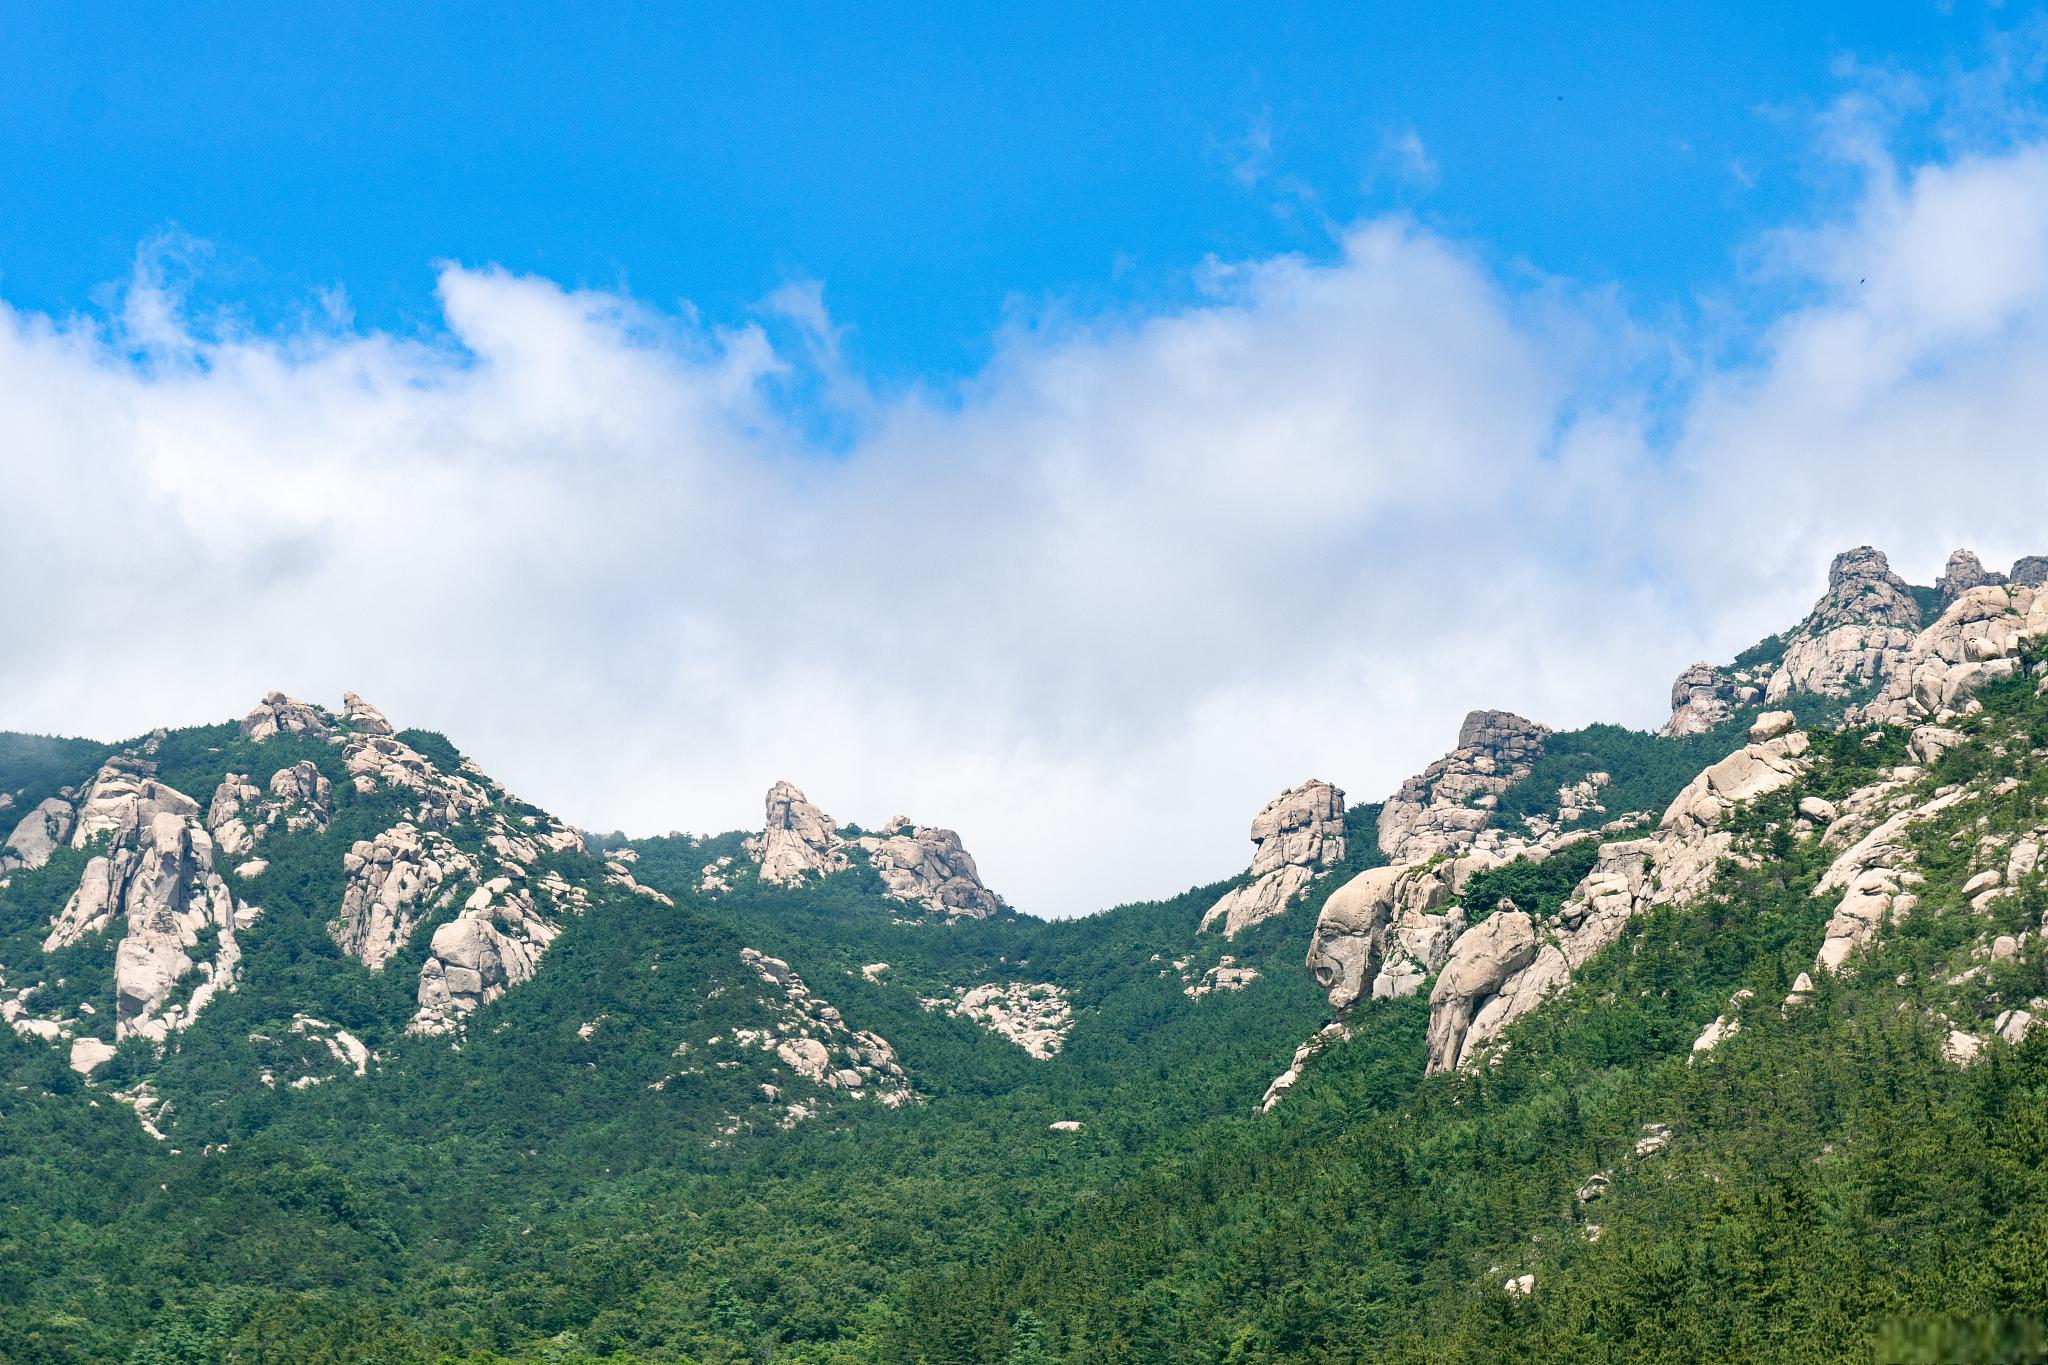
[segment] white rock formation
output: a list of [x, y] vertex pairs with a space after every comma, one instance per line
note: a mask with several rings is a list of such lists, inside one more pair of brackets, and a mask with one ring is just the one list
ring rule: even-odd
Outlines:
[[76, 820], [75, 812], [69, 802], [59, 797], [50, 797], [31, 809], [16, 825], [0, 852], [0, 873], [12, 868], [41, 868], [55, 851], [70, 839]]
[[767, 792], [764, 832], [745, 841], [742, 848], [758, 862], [762, 881], [793, 887], [813, 875], [824, 876], [844, 869], [848, 863], [831, 819], [790, 782], [779, 781]]
[[1231, 955], [1222, 956], [1217, 964], [1206, 969], [1198, 980], [1185, 985], [1182, 992], [1190, 998], [1197, 998], [1220, 991], [1236, 991], [1245, 989], [1262, 975], [1255, 968], [1239, 965]]
[[949, 829], [912, 825], [907, 816], [894, 818], [878, 836], [864, 836], [853, 842], [866, 851], [890, 898], [916, 904], [947, 919], [988, 918], [1001, 909], [1001, 900], [983, 884], [973, 857], [966, 852], [957, 833]]
[[1379, 845], [1390, 863], [1416, 862], [1471, 846], [1489, 819], [1489, 811], [1482, 803], [1489, 796], [1497, 796], [1529, 771], [1529, 767], [1541, 753], [1550, 728], [1505, 711], [1472, 711], [1461, 725], [1457, 747], [1407, 782], [1384, 803], [1379, 819]]
[[1838, 697], [1887, 677], [1922, 625], [1920, 611], [1908, 585], [1891, 571], [1883, 553], [1867, 545], [1837, 555], [1830, 567], [1828, 590], [1805, 621], [1791, 633], [1785, 654], [1766, 689], [1765, 701], [1774, 703], [1797, 691]]
[[2005, 575], [1987, 571], [1973, 551], [1959, 548], [1950, 555], [1943, 573], [1937, 580], [1935, 586], [1940, 594], [1940, 603], [1944, 610], [1966, 591], [1985, 585], [2002, 585], [2008, 581]]
[[443, 836], [402, 822], [372, 840], [357, 841], [343, 859], [347, 881], [338, 918], [328, 928], [339, 946], [376, 972], [405, 944], [424, 917], [448, 906], [481, 875], [475, 861]]
[[[109, 837], [105, 850], [88, 860], [78, 887], [55, 917], [42, 949], [47, 953], [118, 925], [122, 934], [115, 953], [114, 978], [117, 1037], [140, 1036], [159, 1041], [195, 1018], [219, 991], [231, 989], [240, 957], [234, 901], [214, 865], [214, 842], [199, 822], [197, 802], [157, 781], [148, 762], [125, 755], [108, 761], [84, 796], [72, 842], [82, 847], [100, 834]], [[199, 982], [181, 1001], [172, 1001], [185, 977], [197, 974]]]
[[1345, 854], [1344, 792], [1327, 782], [1314, 779], [1267, 802], [1253, 821], [1250, 835], [1256, 850], [1250, 869], [1252, 881], [1225, 894], [1203, 917], [1199, 929], [1206, 930], [1220, 921], [1226, 938], [1283, 912], [1320, 873], [1342, 861]]
[[330, 717], [317, 705], [288, 697], [280, 692], [271, 692], [241, 721], [240, 730], [244, 737], [258, 743], [283, 733], [324, 741], [334, 733]]
[[1804, 731], [1785, 731], [1779, 716], [1761, 717], [1752, 734], [1765, 735], [1701, 772], [1672, 803], [1654, 835], [1602, 845], [1594, 868], [1574, 891], [1553, 923], [1539, 925], [1525, 917], [1489, 930], [1501, 913], [1465, 932], [1454, 946], [1431, 997], [1428, 1069], [1446, 1070], [1468, 1063], [1511, 1024], [1569, 981], [1592, 956], [1617, 938], [1629, 920], [1653, 905], [1690, 901], [1706, 889], [1722, 859], [1734, 853], [1732, 836], [1723, 828], [1725, 817], [1736, 806], [1794, 783], [1803, 771], [1808, 742]]
[[955, 990], [954, 997], [920, 1000], [925, 1010], [937, 1009], [966, 1020], [1017, 1045], [1035, 1059], [1048, 1060], [1059, 1052], [1073, 1023], [1067, 991], [1052, 983], [1009, 982]]
[[344, 705], [343, 720], [347, 727], [361, 734], [376, 736], [389, 736], [396, 733], [382, 712], [352, 692], [343, 692]]
[[429, 956], [421, 970], [417, 1010], [407, 1030], [419, 1035], [439, 1035], [459, 1031], [466, 1016], [532, 977], [544, 953], [559, 932], [558, 926], [535, 908], [530, 891], [512, 886], [509, 878], [498, 877], [474, 891], [457, 917], [433, 931]]
[[[767, 1028], [742, 1027], [710, 1040], [707, 1047], [729, 1046], [769, 1054], [798, 1078], [830, 1094], [856, 1100], [871, 1099], [893, 1109], [917, 1098], [891, 1044], [877, 1033], [850, 1028], [838, 1009], [814, 994], [789, 963], [747, 947], [739, 955], [769, 990], [759, 1003], [770, 1012]], [[825, 1096], [789, 1104], [780, 1125], [785, 1129], [821, 1111]], [[780, 1086], [765, 1085], [762, 1094], [777, 1102], [783, 1095]]]
[[1992, 584], [1966, 590], [1942, 612], [1938, 620], [1914, 638], [1890, 671], [1886, 684], [1860, 714], [1866, 720], [1917, 725], [1927, 721], [1938, 722], [1981, 709], [1973, 693], [1988, 682], [2013, 676], [2018, 670], [2021, 645], [2048, 634], [2048, 591], [2028, 587]]

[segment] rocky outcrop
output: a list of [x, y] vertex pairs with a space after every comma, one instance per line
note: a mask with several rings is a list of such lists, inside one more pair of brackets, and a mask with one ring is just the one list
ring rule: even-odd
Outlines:
[[1490, 820], [1491, 807], [1498, 795], [1524, 775], [1541, 753], [1550, 728], [1504, 711], [1474, 711], [1463, 720], [1456, 748], [1407, 782], [1384, 803], [1379, 820], [1379, 845], [1389, 862], [1415, 862], [1471, 846]]
[[1344, 1013], [1363, 998], [1392, 998], [1414, 993], [1426, 976], [1442, 966], [1451, 944], [1466, 927], [1465, 909], [1452, 903], [1473, 874], [1497, 865], [1490, 856], [1480, 855], [1369, 869], [1334, 892], [1322, 909], [1308, 949], [1308, 969], [1334, 1009]]
[[545, 951], [559, 933], [558, 925], [536, 909], [531, 892], [501, 875], [473, 891], [457, 917], [433, 931], [429, 957], [421, 969], [417, 1010], [407, 1031], [428, 1036], [457, 1032], [467, 1015], [501, 997], [508, 989], [532, 978]]
[[1887, 683], [1860, 713], [1863, 720], [1916, 725], [1944, 721], [1982, 708], [1972, 697], [1977, 688], [2018, 673], [2022, 645], [2048, 635], [2048, 590], [2012, 585], [1985, 585], [1966, 590], [1947, 607], [1933, 624], [1916, 636], [1891, 669]]
[[1944, 609], [1964, 593], [1974, 588], [1989, 585], [2003, 585], [2007, 580], [2005, 575], [1987, 571], [1973, 551], [1959, 548], [1950, 555], [1943, 573], [1937, 580], [1935, 586], [1940, 596], [1940, 603]]
[[327, 713], [314, 704], [288, 697], [281, 692], [272, 692], [240, 722], [240, 732], [249, 740], [261, 742], [280, 734], [288, 734], [324, 742], [333, 735], [333, 727]]
[[[733, 1046], [770, 1054], [798, 1078], [824, 1090], [853, 1099], [873, 1098], [890, 1109], [911, 1101], [915, 1094], [891, 1044], [878, 1034], [849, 1027], [837, 1009], [813, 993], [788, 962], [745, 947], [739, 955], [771, 992], [762, 1002], [771, 1012], [772, 1022], [767, 1029], [735, 1028], [730, 1036]], [[815, 1104], [790, 1104], [781, 1126], [787, 1127], [818, 1112]]]
[[1204, 931], [1220, 921], [1226, 938], [1283, 912], [1318, 874], [1342, 861], [1345, 854], [1344, 792], [1329, 783], [1314, 779], [1267, 802], [1252, 822], [1250, 837], [1255, 845], [1250, 882], [1225, 894], [1204, 916], [1199, 927]]
[[349, 729], [361, 734], [375, 736], [390, 736], [396, 733], [382, 712], [352, 692], [343, 692], [343, 721]]
[[83, 799], [74, 842], [82, 846], [100, 834], [108, 838], [105, 849], [88, 860], [78, 887], [54, 918], [42, 948], [45, 954], [118, 926], [121, 934], [113, 962], [117, 1037], [140, 1036], [157, 1041], [190, 1023], [219, 991], [231, 989], [240, 957], [235, 904], [214, 863], [214, 844], [198, 818], [198, 802], [156, 781], [148, 762], [123, 755], [104, 766]]
[[109, 758], [81, 796], [70, 840], [72, 847], [85, 848], [96, 837], [106, 835], [117, 844], [130, 840], [159, 813], [172, 813], [184, 819], [198, 815], [198, 802], [156, 780], [154, 763], [127, 753]]
[[1766, 688], [1765, 703], [1775, 703], [1796, 692], [1842, 697], [1885, 679], [1921, 627], [1920, 611], [1909, 586], [1891, 571], [1883, 553], [1867, 545], [1839, 554], [1831, 564], [1828, 589], [1809, 616], [1789, 637], [1784, 656]]
[[357, 841], [343, 860], [347, 880], [339, 916], [328, 928], [337, 945], [376, 972], [403, 947], [424, 917], [451, 904], [457, 893], [479, 876], [476, 862], [440, 834], [422, 832], [409, 823], [400, 823], [372, 840]]
[[952, 998], [930, 998], [919, 1001], [924, 1010], [938, 1010], [966, 1020], [1017, 1045], [1036, 1060], [1048, 1060], [1060, 1051], [1073, 1020], [1066, 990], [1052, 983], [1008, 982], [955, 990]]
[[1724, 669], [1700, 661], [1686, 668], [1673, 683], [1670, 700], [1672, 714], [1659, 733], [1667, 737], [1679, 737], [1706, 732], [1729, 720], [1738, 708], [1754, 704], [1761, 700], [1767, 680], [1760, 679], [1751, 669]]
[[492, 803], [491, 790], [480, 773], [465, 761], [462, 772], [447, 773], [401, 740], [390, 736], [361, 734], [349, 736], [343, 748], [343, 763], [357, 792], [368, 794], [382, 786], [417, 794], [414, 818], [419, 824], [445, 827], [485, 812]]
[[880, 836], [864, 836], [853, 842], [865, 852], [891, 898], [915, 904], [949, 919], [988, 918], [1001, 909], [1002, 901], [982, 883], [975, 861], [962, 846], [959, 835], [953, 830], [912, 825], [908, 818], [898, 816], [885, 827]]
[[76, 815], [70, 802], [59, 797], [50, 797], [31, 809], [15, 826], [0, 853], [0, 874], [12, 868], [34, 869], [44, 866], [55, 851], [70, 839], [76, 822]]
[[268, 831], [282, 823], [289, 834], [308, 829], [325, 829], [332, 812], [331, 783], [309, 759], [275, 771], [269, 782], [269, 796], [251, 783], [246, 775], [231, 773], [217, 787], [208, 806], [207, 825], [222, 857], [242, 856]]
[[1795, 783], [1804, 771], [1808, 736], [1791, 728], [1790, 713], [1765, 713], [1751, 729], [1751, 743], [1701, 772], [1673, 801], [1652, 836], [1603, 844], [1594, 868], [1567, 899], [1554, 922], [1530, 923], [1529, 951], [1523, 957], [1518, 925], [1475, 937], [1500, 914], [1461, 935], [1433, 993], [1427, 1068], [1444, 1071], [1466, 1064], [1514, 1022], [1568, 982], [1597, 953], [1617, 939], [1631, 918], [1656, 905], [1688, 902], [1706, 891], [1723, 859], [1737, 854], [1725, 818], [1739, 805]]
[[765, 801], [766, 820], [763, 832], [746, 840], [742, 847], [759, 865], [761, 880], [783, 886], [799, 885], [812, 875], [823, 876], [845, 869], [848, 862], [830, 817], [806, 799], [803, 792], [785, 780], [771, 786]]
[[1534, 920], [1520, 909], [1497, 912], [1461, 934], [1431, 993], [1427, 1045], [1430, 1071], [1454, 1068], [1461, 1059], [1476, 1010], [1493, 1007], [1504, 997], [1512, 999], [1507, 987], [1537, 956], [1538, 942]]
[[1190, 982], [1184, 986], [1183, 993], [1190, 998], [1197, 999], [1216, 992], [1228, 992], [1244, 990], [1262, 975], [1255, 968], [1239, 965], [1232, 955], [1222, 955], [1217, 964], [1207, 968], [1198, 980]]

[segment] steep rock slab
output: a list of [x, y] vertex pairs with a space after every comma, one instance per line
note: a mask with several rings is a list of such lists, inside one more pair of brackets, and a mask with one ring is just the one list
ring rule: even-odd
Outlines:
[[55, 851], [70, 839], [77, 818], [72, 805], [61, 797], [50, 797], [31, 809], [16, 825], [0, 852], [0, 873], [12, 868], [36, 869], [44, 866]]
[[[158, 1041], [192, 1022], [218, 992], [232, 989], [240, 954], [234, 901], [214, 864], [214, 843], [197, 818], [198, 803], [143, 773], [143, 761], [125, 757], [104, 767], [87, 799], [97, 831], [110, 835], [106, 850], [89, 859], [77, 888], [53, 920], [42, 951], [51, 952], [118, 925], [122, 935], [115, 954], [114, 979], [117, 1037], [139, 1036]], [[185, 977], [196, 973], [201, 979], [182, 1001], [173, 1001]]]
[[1344, 792], [1331, 784], [1314, 778], [1267, 803], [1253, 820], [1250, 835], [1256, 849], [1250, 870], [1252, 881], [1225, 894], [1203, 917], [1199, 928], [1205, 931], [1220, 920], [1226, 939], [1283, 911], [1321, 872], [1342, 861], [1345, 854]]

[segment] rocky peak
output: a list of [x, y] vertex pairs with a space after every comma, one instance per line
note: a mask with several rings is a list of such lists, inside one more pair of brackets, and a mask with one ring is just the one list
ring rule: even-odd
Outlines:
[[239, 723], [241, 732], [249, 740], [261, 742], [283, 732], [322, 741], [331, 736], [332, 728], [328, 716], [316, 705], [273, 691]]
[[1944, 608], [1970, 589], [1981, 586], [2002, 584], [2007, 581], [2004, 575], [1987, 571], [1975, 553], [1967, 549], [1958, 549], [1949, 556], [1943, 573], [1937, 580], [1935, 585], [1940, 594], [1940, 602]]
[[382, 712], [352, 692], [343, 692], [344, 705], [343, 719], [350, 728], [361, 734], [384, 736], [394, 735], [395, 731]]
[[761, 880], [780, 885], [799, 885], [811, 874], [827, 875], [845, 868], [847, 862], [831, 819], [790, 782], [780, 780], [769, 789], [765, 801], [765, 822], [763, 834], [748, 839], [742, 847], [759, 862]]
[[1225, 894], [1205, 915], [1200, 926], [1204, 930], [1221, 920], [1226, 938], [1282, 912], [1321, 871], [1340, 862], [1345, 855], [1344, 791], [1316, 778], [1269, 801], [1253, 819], [1250, 836], [1256, 847], [1250, 870], [1254, 880]]
[[1828, 588], [1802, 627], [1807, 633], [1817, 634], [1846, 624], [1892, 626], [1916, 631], [1921, 625], [1921, 615], [1908, 583], [1891, 571], [1885, 553], [1866, 544], [1838, 554], [1831, 563]]
[[865, 851], [892, 898], [921, 905], [948, 918], [986, 918], [996, 913], [1003, 902], [983, 884], [974, 860], [964, 849], [959, 834], [947, 828], [915, 826], [904, 816], [891, 820], [880, 836], [864, 836], [854, 842]]
[[1458, 746], [1407, 782], [1384, 803], [1379, 823], [1380, 848], [1390, 861], [1408, 861], [1469, 846], [1488, 822], [1491, 805], [1501, 792], [1525, 774], [1540, 755], [1551, 729], [1508, 711], [1482, 710], [1469, 713], [1460, 727]]
[[2024, 556], [2016, 560], [2008, 576], [2009, 581], [2012, 585], [2039, 588], [2048, 584], [2048, 556]]

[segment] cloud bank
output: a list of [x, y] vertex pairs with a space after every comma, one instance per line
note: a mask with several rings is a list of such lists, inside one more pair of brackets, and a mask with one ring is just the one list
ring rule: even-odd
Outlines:
[[[1448, 746], [1466, 709], [1504, 706], [1564, 727], [1599, 718], [1657, 724], [1671, 677], [1695, 657], [1722, 658], [1804, 612], [1835, 550], [1868, 540], [1921, 582], [1961, 543], [1995, 561], [2048, 548], [2048, 145], [2025, 141], [1902, 167], [1864, 146], [1859, 193], [1837, 213], [1758, 247], [1777, 307], [1731, 364], [1710, 361], [1697, 337], [1635, 321], [1609, 292], [1507, 270], [1414, 220], [1378, 219], [1344, 229], [1329, 256], [1205, 264], [1198, 303], [1163, 313], [1017, 324], [973, 383], [946, 393], [875, 394], [846, 369], [817, 290], [782, 290], [759, 321], [725, 329], [626, 297], [452, 264], [437, 277], [444, 334], [424, 341], [354, 329], [339, 305], [292, 335], [249, 333], [189, 309], [152, 250], [106, 313], [59, 319], [0, 308], [1, 725], [108, 736], [238, 715], [271, 686], [329, 701], [353, 688], [406, 724], [442, 729], [519, 792], [591, 828], [716, 830], [758, 824], [761, 792], [787, 776], [837, 817], [875, 825], [898, 811], [960, 829], [991, 884], [1028, 912], [1071, 914], [1229, 874], [1247, 861], [1246, 824], [1265, 798], [1314, 774], [1375, 800]], [[785, 398], [803, 385], [851, 434], [825, 441]]]

